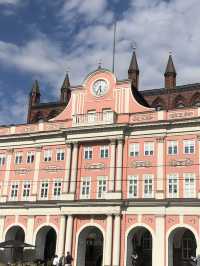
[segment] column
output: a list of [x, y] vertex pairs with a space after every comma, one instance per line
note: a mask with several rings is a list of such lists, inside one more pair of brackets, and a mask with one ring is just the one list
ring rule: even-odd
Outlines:
[[164, 137], [161, 137], [157, 139], [157, 174], [156, 193], [155, 197], [158, 199], [163, 199], [164, 197]]
[[7, 149], [6, 165], [5, 174], [3, 185], [3, 191], [2, 195], [4, 199], [5, 201], [8, 195], [8, 193], [9, 183], [8, 185], [9, 180], [11, 167], [11, 163], [13, 151], [13, 149], [9, 149], [8, 151]]
[[66, 157], [65, 170], [64, 185], [63, 192], [64, 194], [68, 193], [69, 185], [70, 174], [71, 158], [72, 146], [70, 143], [68, 144], [67, 145]]
[[115, 172], [115, 156], [116, 146], [116, 142], [115, 140], [111, 140], [111, 147], [110, 162], [110, 171], [109, 186], [109, 190], [110, 192], [114, 192], [114, 188]]
[[61, 215], [60, 220], [59, 238], [58, 245], [58, 253], [57, 251], [59, 258], [65, 251], [65, 238], [66, 222], [66, 217], [65, 215]]
[[113, 257], [112, 262], [113, 260], [113, 266], [119, 266], [120, 262], [120, 245], [121, 241], [120, 236], [121, 218], [120, 215], [116, 215], [114, 219], [114, 229], [113, 246]]
[[3, 236], [4, 230], [4, 226], [5, 216], [0, 216], [0, 242], [3, 242], [4, 241]]
[[121, 192], [122, 186], [122, 171], [123, 155], [123, 140], [121, 139], [119, 139], [117, 145], [117, 161], [116, 178], [116, 190], [117, 192]]
[[33, 180], [32, 195], [34, 197], [36, 198], [34, 199], [35, 201], [37, 197], [38, 181], [39, 174], [40, 162], [41, 152], [42, 146], [41, 148], [40, 146], [36, 148], [35, 163], [34, 175]]
[[78, 156], [78, 143], [74, 143], [73, 146], [72, 162], [71, 176], [70, 189], [70, 193], [75, 193], [76, 187], [76, 182], [77, 172]]
[[67, 222], [66, 236], [65, 247], [65, 252], [66, 254], [69, 250], [70, 254], [72, 251], [72, 241], [73, 225], [73, 217], [72, 215], [68, 215]]
[[[151, 239], [153, 240], [153, 242], [152, 249], [153, 247], [152, 254], [152, 266], [165, 265], [165, 216], [163, 215], [157, 215], [156, 218], [156, 224], [155, 235], [155, 239]], [[155, 244], [154, 242], [155, 240]]]
[[34, 216], [30, 215], [32, 216], [28, 216], [27, 223], [27, 232], [25, 238], [26, 236], [26, 242], [29, 244], [35, 245], [35, 243], [33, 243], [33, 239], [34, 225]]
[[108, 215], [106, 221], [106, 237], [105, 254], [105, 266], [111, 266], [112, 260], [112, 229], [113, 231], [112, 224], [112, 215]]

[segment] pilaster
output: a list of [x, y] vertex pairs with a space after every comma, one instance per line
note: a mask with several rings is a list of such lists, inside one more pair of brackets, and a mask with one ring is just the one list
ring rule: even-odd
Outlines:
[[164, 164], [164, 145], [165, 141], [164, 137], [161, 137], [156, 139], [157, 143], [157, 172], [156, 191], [155, 198], [158, 199], [164, 199]]
[[72, 250], [72, 243], [73, 227], [73, 217], [72, 215], [68, 215], [67, 222], [66, 234], [65, 249], [65, 255], [68, 252], [70, 252], [71, 254]]
[[70, 189], [70, 193], [74, 194], [76, 189], [76, 183], [77, 173], [78, 157], [78, 144], [79, 143], [75, 142], [73, 144], [72, 164], [71, 174]]
[[111, 266], [112, 264], [112, 229], [113, 231], [112, 224], [112, 215], [108, 215], [106, 221], [107, 225], [106, 223], [106, 243], [105, 247], [106, 245], [105, 254], [105, 266]]
[[65, 248], [65, 238], [66, 222], [66, 216], [64, 215], [63, 214], [60, 218], [60, 225], [59, 232], [58, 247], [58, 252], [57, 252], [59, 257], [62, 256], [63, 252], [64, 254]]
[[120, 215], [115, 215], [114, 222], [114, 229], [113, 246], [113, 254], [112, 261], [113, 266], [119, 266], [120, 260], [120, 242], [121, 244], [120, 237], [121, 220], [121, 219]]

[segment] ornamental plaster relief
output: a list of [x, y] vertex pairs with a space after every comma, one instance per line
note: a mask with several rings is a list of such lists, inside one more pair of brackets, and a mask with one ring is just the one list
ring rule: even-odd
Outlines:
[[155, 231], [155, 216], [153, 215], [142, 215], [142, 223], [145, 224], [146, 224]]
[[41, 225], [45, 223], [46, 223], [47, 219], [47, 216], [37, 216], [35, 217], [34, 226], [34, 230], [35, 230]]
[[173, 226], [177, 224], [179, 224], [180, 221], [179, 216], [180, 215], [167, 215], [166, 218], [166, 223], [165, 228], [166, 226], [165, 230], [166, 228], [166, 232]]
[[183, 218], [183, 223], [186, 224], [187, 224], [194, 228], [196, 231], [197, 232], [199, 233], [199, 218], [200, 217], [196, 216], [185, 215]]
[[54, 224], [58, 229], [60, 225], [60, 216], [56, 215], [52, 216], [52, 214], [49, 218], [49, 222], [50, 224]]
[[4, 230], [10, 226], [11, 225], [15, 223], [15, 216], [13, 215], [11, 216], [6, 216], [4, 224]]
[[24, 226], [26, 229], [27, 225], [27, 216], [19, 216], [18, 218], [18, 222]]

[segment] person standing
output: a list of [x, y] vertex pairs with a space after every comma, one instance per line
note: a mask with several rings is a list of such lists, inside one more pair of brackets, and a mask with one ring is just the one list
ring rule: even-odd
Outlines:
[[59, 259], [57, 255], [55, 255], [55, 256], [52, 263], [53, 266], [59, 266]]
[[66, 261], [66, 266], [71, 266], [73, 259], [70, 253], [71, 252], [67, 252]]
[[65, 254], [63, 253], [59, 260], [59, 266], [65, 266], [66, 262]]

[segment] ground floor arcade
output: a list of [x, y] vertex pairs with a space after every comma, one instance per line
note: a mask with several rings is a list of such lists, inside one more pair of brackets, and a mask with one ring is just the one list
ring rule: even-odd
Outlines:
[[[124, 211], [118, 207], [101, 209], [96, 207], [91, 209], [83, 208], [78, 212], [69, 208], [62, 210], [62, 213], [57, 210], [46, 209], [41, 212], [41, 210], [32, 210], [32, 215], [25, 214], [24, 210], [21, 215], [17, 213], [14, 215], [4, 215], [0, 216], [0, 241], [9, 240], [19, 240], [24, 241], [35, 246], [35, 248], [26, 250], [22, 253], [20, 249], [0, 251], [1, 258], [7, 257], [8, 258], [32, 260], [41, 260], [45, 261], [50, 260], [56, 253], [60, 256], [69, 250], [74, 258], [74, 265], [81, 266], [131, 266], [131, 256], [135, 251], [138, 255], [137, 266], [155, 266], [159, 265], [168, 266], [189, 266], [189, 257], [200, 253], [200, 217], [198, 214], [198, 207], [192, 208], [173, 208], [167, 210], [163, 208], [128, 208]], [[92, 212], [96, 209], [96, 213]], [[53, 213], [50, 215], [46, 213]]]

